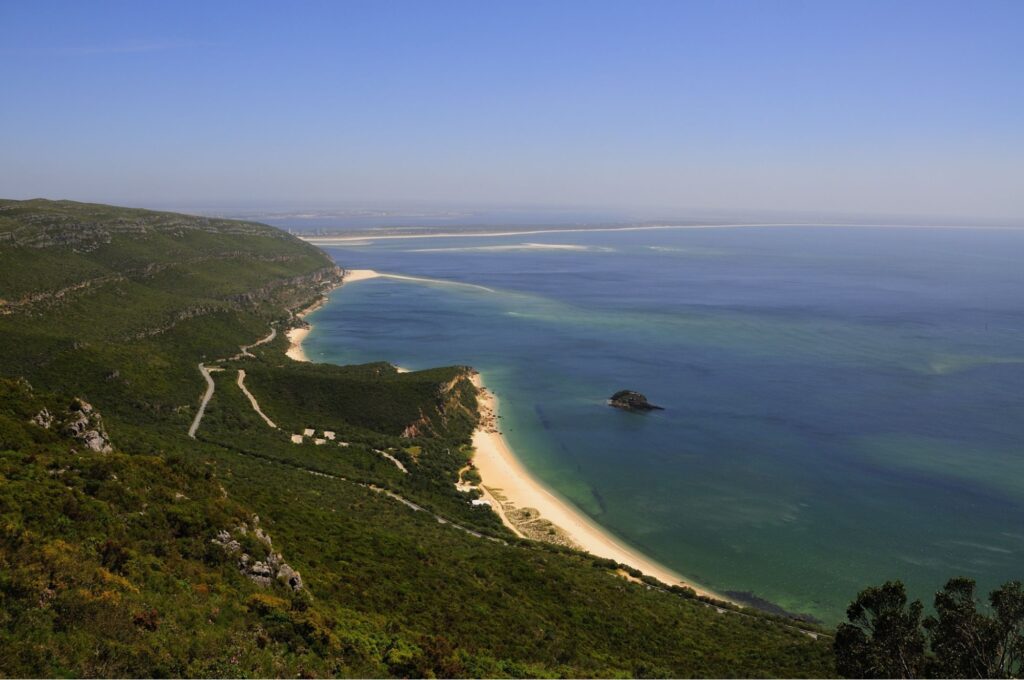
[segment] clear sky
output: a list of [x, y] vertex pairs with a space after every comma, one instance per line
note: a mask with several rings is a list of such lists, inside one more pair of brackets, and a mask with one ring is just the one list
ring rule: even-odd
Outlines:
[[319, 205], [429, 201], [438, 203], [660, 208], [682, 214], [689, 208], [795, 210], [1024, 217], [1024, 1], [857, 1], [639, 2], [490, 0], [390, 2], [57, 2], [0, 0], [0, 197], [39, 196], [143, 205]]

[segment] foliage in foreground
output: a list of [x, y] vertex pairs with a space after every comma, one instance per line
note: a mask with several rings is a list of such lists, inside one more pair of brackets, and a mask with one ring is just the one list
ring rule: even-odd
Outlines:
[[847, 610], [849, 622], [839, 625], [834, 644], [837, 671], [845, 677], [881, 678], [1006, 678], [1019, 677], [1024, 661], [1024, 591], [1020, 582], [1010, 582], [991, 592], [989, 598], [991, 613], [979, 612], [974, 580], [967, 578], [952, 578], [934, 597], [934, 615], [924, 616], [924, 605], [919, 601], [908, 603], [904, 585], [898, 581], [863, 590]]

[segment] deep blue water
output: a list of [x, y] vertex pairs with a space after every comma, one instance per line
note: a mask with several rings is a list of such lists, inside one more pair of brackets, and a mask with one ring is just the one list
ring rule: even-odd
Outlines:
[[[925, 599], [951, 575], [973, 575], [984, 589], [1024, 574], [1024, 231], [863, 228], [735, 228], [383, 240], [329, 249], [340, 265], [468, 283], [489, 288], [376, 279], [346, 285], [315, 315], [306, 350], [314, 360], [349, 363], [385, 360], [412, 368], [454, 364], [473, 364], [502, 400], [503, 430], [523, 461], [539, 478], [616, 534], [664, 563], [714, 589], [751, 591], [784, 607], [835, 622], [860, 587], [899, 577]], [[606, 398], [618, 389], [637, 389], [667, 410], [645, 415], [609, 409]], [[541, 248], [525, 244], [570, 245], [577, 248]]]

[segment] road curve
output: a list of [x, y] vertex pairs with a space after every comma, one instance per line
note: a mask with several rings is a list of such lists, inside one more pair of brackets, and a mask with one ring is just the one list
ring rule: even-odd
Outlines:
[[[219, 367], [207, 368], [204, 363], [199, 363], [198, 368], [207, 383], [207, 388], [201, 401], [199, 409], [188, 431], [188, 437], [195, 439], [195, 434], [199, 427], [207, 405], [215, 392], [215, 385], [210, 372], [225, 370]], [[252, 344], [240, 346], [240, 352], [229, 358], [214, 360], [218, 362], [235, 360], [245, 357], [254, 357], [248, 349], [273, 341], [278, 333], [276, 327], [271, 326], [270, 334]], [[256, 412], [272, 427], [276, 429], [276, 425], [261, 411], [255, 399], [243, 385], [244, 371], [240, 371], [238, 384], [251, 402]]]
[[201, 422], [208, 403], [214, 394], [215, 384], [211, 375], [211, 370], [222, 370], [217, 368], [212, 369], [208, 369], [204, 363], [199, 363], [198, 368], [207, 383], [207, 388], [201, 401], [200, 406], [188, 432], [189, 437], [195, 439], [195, 434]]
[[261, 409], [255, 397], [247, 388], [244, 383], [246, 372], [242, 369], [238, 369], [237, 385], [250, 402], [255, 412], [273, 429], [278, 429], [276, 425]]

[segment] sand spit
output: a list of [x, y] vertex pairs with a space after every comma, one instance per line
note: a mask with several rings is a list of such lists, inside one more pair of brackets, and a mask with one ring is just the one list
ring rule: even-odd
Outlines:
[[399, 234], [387, 233], [379, 235], [364, 232], [354, 236], [300, 236], [303, 240], [316, 245], [349, 244], [367, 245], [380, 240], [441, 238], [494, 237], [507, 237], [546, 234], [677, 230], [745, 228], [802, 227], [829, 228], [881, 228], [973, 230], [980, 229], [1018, 230], [1019, 226], [1006, 226], [992, 225], [981, 227], [974, 225], [914, 224], [900, 223], [852, 223], [830, 222], [772, 222], [768, 223], [737, 223], [673, 225], [669, 224], [624, 226], [620, 227], [593, 227], [559, 228], [493, 231], [478, 231]]

